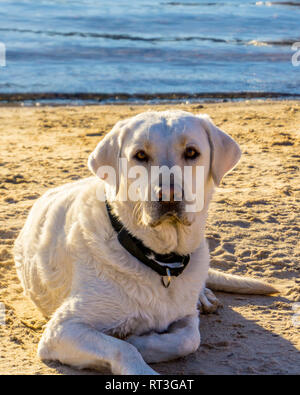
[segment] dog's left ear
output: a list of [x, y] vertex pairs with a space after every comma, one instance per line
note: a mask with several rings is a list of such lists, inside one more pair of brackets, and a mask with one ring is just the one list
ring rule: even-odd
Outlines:
[[230, 171], [238, 162], [241, 156], [241, 151], [239, 145], [227, 134], [218, 128], [212, 121], [208, 115], [204, 114], [198, 116], [201, 120], [207, 135], [211, 150], [211, 172], [214, 182], [218, 187], [224, 175]]
[[95, 149], [90, 155], [88, 159], [88, 167], [92, 173], [96, 175], [104, 181], [109, 182], [109, 179], [105, 177], [105, 170], [103, 173], [99, 171], [100, 167], [104, 169], [109, 167], [114, 169], [117, 176], [115, 181], [116, 183], [116, 194], [118, 191], [119, 186], [118, 173], [119, 169], [119, 165], [118, 161], [121, 154], [121, 150], [125, 133], [127, 129], [125, 125], [127, 122], [127, 120], [123, 120], [116, 123], [116, 124], [112, 129], [99, 143]]

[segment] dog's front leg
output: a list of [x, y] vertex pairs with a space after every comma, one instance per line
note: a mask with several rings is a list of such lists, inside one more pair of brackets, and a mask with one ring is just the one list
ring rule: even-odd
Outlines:
[[182, 319], [177, 321], [170, 325], [167, 332], [162, 334], [151, 332], [150, 334], [139, 336], [132, 335], [125, 340], [135, 346], [140, 352], [146, 362], [150, 363], [163, 362], [185, 356], [196, 351], [200, 344], [199, 319], [197, 314], [192, 316], [187, 316]]
[[63, 363], [79, 368], [91, 368], [100, 370], [104, 368], [109, 368], [114, 374], [137, 375], [153, 375], [157, 373], [146, 364], [141, 355], [135, 347], [126, 342], [104, 334], [83, 323], [79, 322], [74, 319], [70, 319], [59, 321], [54, 316], [49, 322], [39, 344], [38, 351], [38, 356], [43, 360], [57, 360]]
[[223, 306], [221, 302], [219, 300], [210, 289], [206, 288], [204, 288], [201, 292], [199, 298], [198, 305], [198, 309], [199, 309], [201, 313], [211, 313], [216, 312], [218, 308]]

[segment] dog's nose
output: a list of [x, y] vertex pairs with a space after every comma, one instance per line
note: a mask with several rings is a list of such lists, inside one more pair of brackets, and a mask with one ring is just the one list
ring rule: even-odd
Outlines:
[[160, 202], [174, 202], [174, 185], [170, 185], [170, 186], [169, 190], [165, 191], [164, 192], [162, 187], [160, 187], [158, 193], [158, 197]]
[[173, 202], [178, 201], [182, 200], [183, 196], [183, 191], [179, 190], [175, 188], [174, 184], [171, 183], [169, 188], [167, 187], [162, 187], [160, 186], [157, 192], [159, 202], [164, 203], [175, 203]]

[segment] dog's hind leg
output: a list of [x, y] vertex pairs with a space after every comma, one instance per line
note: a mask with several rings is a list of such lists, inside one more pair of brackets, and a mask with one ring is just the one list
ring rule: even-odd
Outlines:
[[196, 351], [200, 344], [199, 320], [198, 315], [194, 315], [188, 316], [171, 324], [166, 333], [161, 334], [154, 332], [146, 335], [138, 336], [133, 335], [125, 340], [137, 348], [146, 362], [150, 363], [163, 362], [185, 356]]

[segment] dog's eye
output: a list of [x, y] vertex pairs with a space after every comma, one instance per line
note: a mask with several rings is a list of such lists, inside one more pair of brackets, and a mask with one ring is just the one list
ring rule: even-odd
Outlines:
[[148, 155], [142, 150], [141, 150], [137, 152], [134, 157], [136, 159], [139, 161], [143, 162], [147, 162], [149, 159]]
[[195, 148], [191, 147], [187, 147], [185, 150], [184, 154], [184, 158], [187, 159], [192, 159], [192, 160], [197, 158], [200, 154]]

